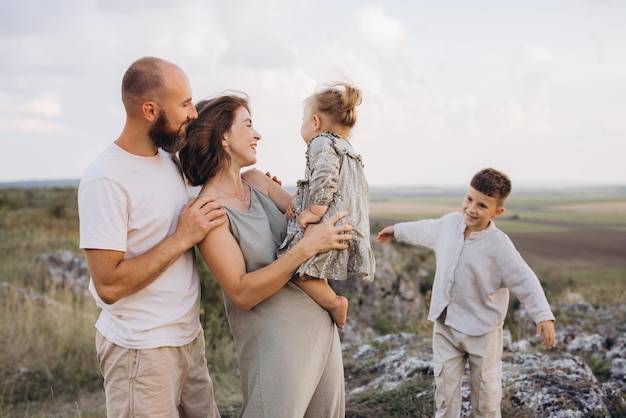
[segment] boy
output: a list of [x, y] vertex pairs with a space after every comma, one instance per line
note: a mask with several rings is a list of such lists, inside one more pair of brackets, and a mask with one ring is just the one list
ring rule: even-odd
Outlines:
[[467, 360], [470, 368], [471, 417], [500, 417], [501, 381], [502, 327], [508, 307], [510, 290], [522, 302], [537, 324], [537, 337], [544, 334], [543, 345], [551, 349], [555, 343], [554, 318], [538, 278], [522, 258], [507, 235], [498, 229], [492, 220], [504, 212], [504, 203], [511, 190], [511, 182], [505, 174], [489, 167], [475, 174], [462, 205], [462, 211], [450, 213], [438, 219], [404, 222], [386, 227], [377, 234], [377, 242], [388, 243], [394, 238], [399, 241], [434, 249], [436, 256], [436, 270], [428, 319], [434, 323], [433, 336], [433, 363], [435, 382], [435, 417], [459, 417], [461, 412], [461, 379]]

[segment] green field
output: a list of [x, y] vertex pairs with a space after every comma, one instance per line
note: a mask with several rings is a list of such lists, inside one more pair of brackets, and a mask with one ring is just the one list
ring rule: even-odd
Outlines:
[[[499, 227], [506, 231], [521, 221], [529, 227], [537, 228], [538, 231], [552, 231], [555, 227], [559, 229], [565, 227], [558, 225], [567, 223], [607, 227], [615, 230], [626, 231], [626, 188], [600, 188], [596, 190], [582, 189], [574, 189], [562, 191], [558, 193], [533, 192], [513, 193], [508, 199], [505, 205], [506, 211], [498, 220]], [[460, 210], [464, 196], [462, 192], [453, 193], [444, 191], [439, 194], [416, 194], [397, 197], [372, 194], [371, 205], [371, 218], [410, 220], [437, 217], [450, 211]]]
[[[64, 249], [81, 255], [78, 245], [78, 221], [75, 187], [44, 187], [40, 188], [0, 188], [0, 416], [13, 417], [31, 416], [76, 417], [102, 417], [101, 377], [95, 357], [93, 324], [98, 313], [91, 300], [78, 298], [65, 289], [56, 288], [50, 282], [46, 267], [35, 261], [38, 254]], [[626, 188], [590, 190], [569, 190], [556, 193], [521, 193], [512, 195], [506, 203], [507, 212], [497, 220], [497, 225], [511, 236], [521, 252], [538, 271], [551, 296], [558, 297], [560, 293], [575, 291], [594, 304], [623, 303], [626, 274]], [[223, 312], [219, 290], [205, 266], [201, 264], [203, 324], [205, 328], [208, 358], [218, 397], [223, 404], [237, 405], [239, 397], [234, 350]], [[372, 193], [371, 215], [373, 233], [382, 225], [398, 221], [435, 217], [460, 208], [464, 193], [408, 194], [403, 192]], [[231, 416], [233, 409], [225, 407], [223, 416]]]

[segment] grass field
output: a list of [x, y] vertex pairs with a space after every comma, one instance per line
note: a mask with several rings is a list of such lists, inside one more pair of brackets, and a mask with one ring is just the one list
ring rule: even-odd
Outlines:
[[[38, 254], [63, 249], [80, 254], [78, 247], [78, 222], [75, 187], [0, 189], [0, 318], [0, 417], [102, 417], [101, 377], [95, 359], [93, 325], [97, 312], [91, 300], [80, 300], [49, 283], [47, 270], [34, 260]], [[509, 234], [523, 256], [538, 273], [551, 298], [574, 291], [595, 305], [622, 303], [626, 298], [626, 188], [591, 190], [573, 190], [556, 193], [521, 193], [510, 197], [506, 204], [507, 210], [495, 223]], [[222, 311], [218, 288], [206, 269], [201, 266], [203, 285], [203, 323], [207, 337], [209, 362], [216, 389], [216, 396], [224, 402], [237, 402], [238, 390], [232, 343]], [[435, 217], [460, 208], [464, 193], [411, 194], [373, 193], [371, 207], [372, 233], [389, 223]]]
[[[570, 265], [574, 267], [605, 268], [626, 268], [626, 189], [613, 188], [593, 190], [572, 190], [549, 194], [537, 192], [510, 196], [505, 205], [506, 212], [495, 220], [496, 225], [510, 236], [520, 252], [533, 267], [540, 268], [557, 267], [564, 268]], [[438, 217], [449, 211], [459, 211], [464, 193], [454, 194], [372, 198], [371, 215], [373, 227], [386, 225], [393, 222]]]

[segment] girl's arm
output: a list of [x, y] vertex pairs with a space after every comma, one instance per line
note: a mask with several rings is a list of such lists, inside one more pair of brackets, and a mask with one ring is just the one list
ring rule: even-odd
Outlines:
[[299, 225], [304, 228], [309, 224], [318, 222], [326, 212], [337, 191], [340, 167], [340, 158], [332, 140], [326, 136], [321, 136], [313, 139], [309, 142], [307, 151], [309, 167], [314, 167], [309, 176], [309, 185], [310, 203], [307, 209], [302, 212], [298, 218]]
[[309, 224], [313, 224], [319, 222], [328, 209], [328, 205], [315, 205], [311, 204], [308, 208], [301, 212], [298, 218], [298, 223], [302, 228], [306, 228]]
[[232, 302], [241, 309], [248, 310], [275, 293], [289, 281], [300, 264], [316, 254], [333, 249], [348, 249], [348, 242], [352, 237], [350, 225], [335, 226], [336, 221], [348, 215], [345, 211], [336, 214], [323, 223], [307, 228], [304, 237], [282, 256], [270, 264], [253, 272], [246, 272], [245, 261], [236, 239], [231, 234], [228, 223], [212, 229], [198, 246], [200, 252], [216, 280]]

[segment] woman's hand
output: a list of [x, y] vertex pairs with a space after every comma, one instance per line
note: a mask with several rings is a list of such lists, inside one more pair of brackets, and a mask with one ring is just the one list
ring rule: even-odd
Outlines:
[[344, 218], [348, 215], [348, 211], [342, 211], [335, 214], [323, 223], [311, 225], [305, 230], [305, 234], [301, 242], [306, 245], [306, 249], [313, 257], [313, 255], [335, 249], [342, 250], [347, 249], [352, 236], [352, 225], [348, 224], [339, 225], [335, 225], [340, 219]]

